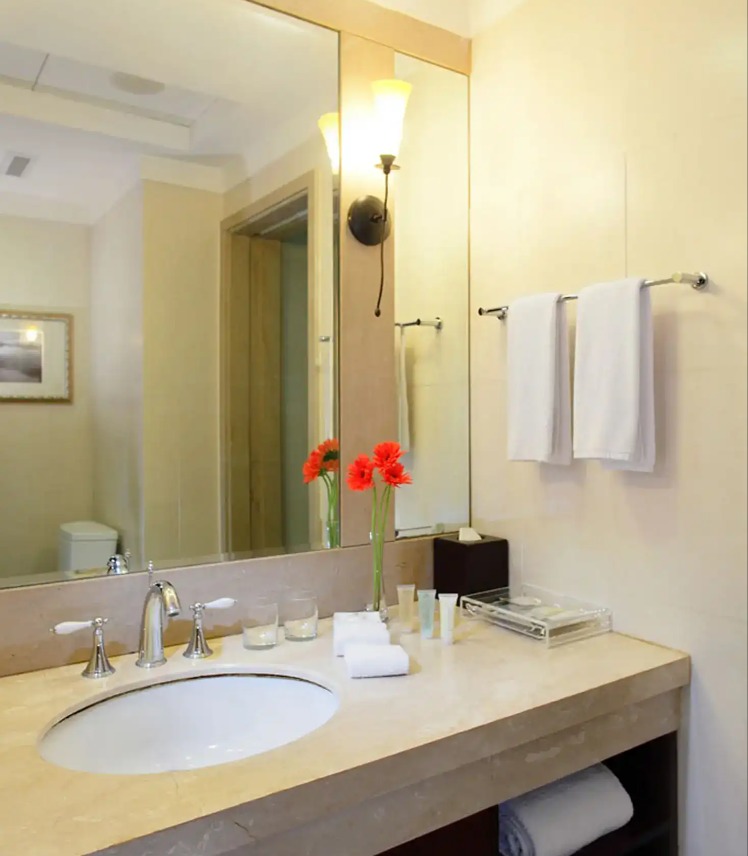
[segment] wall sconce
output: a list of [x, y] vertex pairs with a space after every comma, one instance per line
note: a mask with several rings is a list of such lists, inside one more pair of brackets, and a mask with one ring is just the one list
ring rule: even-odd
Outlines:
[[393, 79], [373, 81], [372, 86], [374, 99], [375, 125], [380, 163], [376, 166], [382, 169], [385, 179], [384, 202], [377, 197], [369, 195], [361, 197], [351, 204], [348, 214], [348, 223], [350, 231], [359, 242], [367, 246], [380, 246], [380, 283], [375, 316], [381, 316], [381, 303], [384, 285], [384, 243], [391, 230], [391, 221], [388, 213], [389, 177], [391, 171], [399, 168], [395, 163], [401, 144], [405, 113], [412, 86], [404, 81]]
[[333, 175], [338, 176], [340, 168], [340, 132], [339, 113], [335, 112], [331, 112], [322, 115], [318, 121], [318, 126], [324, 139], [331, 165]]

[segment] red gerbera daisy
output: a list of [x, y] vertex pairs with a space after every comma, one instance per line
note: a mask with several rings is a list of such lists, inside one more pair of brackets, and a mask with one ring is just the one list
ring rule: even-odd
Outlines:
[[332, 438], [324, 441], [318, 446], [317, 450], [321, 456], [322, 468], [329, 472], [337, 472], [339, 469], [339, 443], [337, 439]]
[[408, 484], [412, 484], [412, 479], [409, 473], [405, 471], [403, 464], [396, 460], [384, 467], [380, 470], [383, 481], [388, 485], [393, 487], [397, 487]]
[[376, 468], [382, 471], [392, 464], [397, 463], [404, 453], [399, 444], [393, 441], [386, 441], [376, 445], [374, 449], [373, 458], [374, 464]]
[[348, 468], [348, 474], [347, 481], [348, 485], [352, 490], [359, 491], [363, 491], [369, 489], [373, 486], [373, 480], [374, 464], [367, 455], [361, 453]]
[[314, 449], [310, 454], [307, 460], [304, 464], [302, 470], [305, 483], [310, 483], [319, 477], [322, 467], [322, 455], [318, 449]]

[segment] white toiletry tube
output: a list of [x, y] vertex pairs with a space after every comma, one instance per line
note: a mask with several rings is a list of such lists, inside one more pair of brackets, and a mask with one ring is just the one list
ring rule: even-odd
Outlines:
[[440, 636], [443, 644], [454, 644], [454, 636], [455, 618], [458, 595], [454, 593], [439, 593], [438, 597], [439, 601], [440, 615]]
[[397, 586], [398, 606], [398, 616], [402, 632], [407, 633], [412, 633], [414, 628], [415, 596], [415, 584], [401, 584]]

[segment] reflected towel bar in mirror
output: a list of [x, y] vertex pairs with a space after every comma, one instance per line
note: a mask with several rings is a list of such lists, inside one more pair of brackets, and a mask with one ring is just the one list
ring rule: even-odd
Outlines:
[[432, 327], [439, 331], [443, 328], [443, 320], [438, 316], [431, 320], [425, 320], [418, 318], [413, 321], [405, 322], [395, 322], [395, 327], [405, 328], [415, 326], [421, 326]]
[[[707, 274], [702, 272], [696, 273], [690, 273], [676, 272], [669, 278], [658, 280], [645, 280], [644, 287], [649, 287], [667, 284], [674, 284], [686, 283], [696, 290], [703, 290], [709, 285], [709, 278]], [[496, 317], [500, 320], [504, 320], [507, 316], [509, 306], [505, 306], [507, 305], [494, 308], [479, 308], [477, 313], [481, 316], [489, 316]], [[569, 301], [578, 299], [578, 295], [574, 294], [568, 294], [561, 297], [562, 301]]]

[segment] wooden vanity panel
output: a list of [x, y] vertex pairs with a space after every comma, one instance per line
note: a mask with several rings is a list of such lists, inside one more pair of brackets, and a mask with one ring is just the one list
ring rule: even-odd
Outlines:
[[[430, 856], [457, 856], [461, 853], [480, 856], [498, 853], [496, 838], [491, 851], [484, 849], [490, 830], [490, 814], [499, 803], [607, 759], [676, 732], [680, 721], [680, 690], [670, 691], [537, 739], [406, 787], [386, 793], [311, 823], [239, 848], [211, 850], [211, 856], [294, 856], [302, 852], [310, 856], [421, 856], [419, 837], [433, 835], [434, 849], [428, 851]], [[461, 820], [477, 841], [464, 840], [451, 850], [461, 828]], [[106, 856], [136, 856], [136, 851], [127, 845], [106, 852]], [[601, 851], [594, 856], [629, 856], [629, 851]], [[473, 817], [478, 811], [487, 813], [469, 822], [463, 819]], [[664, 797], [669, 800], [670, 792], [664, 787]], [[656, 856], [672, 856], [667, 850]]]

